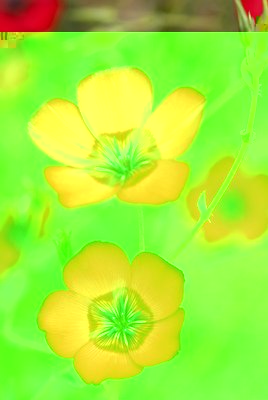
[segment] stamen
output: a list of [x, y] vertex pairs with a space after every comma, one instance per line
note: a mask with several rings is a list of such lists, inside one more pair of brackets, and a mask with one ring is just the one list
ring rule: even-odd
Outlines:
[[116, 135], [101, 134], [98, 142], [96, 142], [95, 147], [89, 158], [91, 165], [88, 170], [95, 178], [100, 180], [103, 182], [112, 186], [119, 183], [123, 184], [137, 173], [137, 172], [148, 169], [148, 171], [155, 166], [155, 162], [159, 157], [159, 153], [155, 141], [150, 133], [145, 131], [145, 132], [135, 131], [137, 132], [128, 132]]
[[122, 352], [137, 348], [142, 342], [152, 328], [152, 315], [149, 309], [143, 302], [137, 293], [126, 288], [117, 289], [116, 293], [111, 293], [94, 300], [89, 310], [89, 318], [91, 337], [100, 348]]

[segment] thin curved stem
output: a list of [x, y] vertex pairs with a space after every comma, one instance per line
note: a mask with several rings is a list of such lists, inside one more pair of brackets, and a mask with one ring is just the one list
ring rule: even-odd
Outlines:
[[243, 142], [242, 143], [240, 149], [232, 166], [230, 170], [218, 191], [209, 205], [204, 212], [202, 212], [198, 221], [189, 235], [183, 243], [179, 247], [174, 257], [176, 258], [185, 248], [191, 241], [202, 226], [207, 222], [228, 188], [241, 164], [245, 156], [252, 138], [253, 133], [253, 129], [257, 107], [257, 104], [259, 92], [259, 77], [255, 77], [253, 80], [252, 93], [251, 103], [249, 115], [246, 130], [242, 135]]

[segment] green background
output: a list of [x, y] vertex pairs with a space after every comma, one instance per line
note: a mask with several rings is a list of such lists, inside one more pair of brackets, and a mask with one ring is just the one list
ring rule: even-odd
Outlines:
[[[22, 251], [18, 264], [0, 276], [0, 398], [6, 400], [80, 400], [84, 399], [105, 400], [129, 399], [236, 400], [267, 400], [268, 352], [267, 292], [268, 278], [268, 242], [267, 233], [257, 240], [249, 241], [234, 233], [226, 239], [212, 244], [207, 243], [200, 232], [181, 255], [174, 260], [173, 254], [194, 225], [186, 204], [186, 197], [189, 191], [203, 180], [214, 163], [224, 156], [235, 155], [241, 143], [240, 132], [246, 125], [250, 102], [250, 94], [241, 77], [240, 66], [244, 56], [244, 50], [238, 33], [45, 33], [26, 36], [15, 49], [0, 49], [0, 173], [1, 180], [0, 203], [0, 226], [10, 210], [15, 215], [17, 223], [11, 234]], [[44, 335], [37, 327], [36, 317], [43, 301], [49, 293], [64, 288], [62, 280], [62, 266], [53, 240], [63, 232], [70, 234], [73, 254], [90, 241], [100, 240], [116, 243], [133, 259], [139, 251], [138, 207], [114, 199], [96, 205], [73, 209], [65, 209], [58, 203], [56, 195], [45, 181], [43, 174], [44, 167], [58, 164], [36, 148], [27, 135], [27, 124], [33, 113], [44, 103], [53, 98], [65, 98], [75, 102], [77, 84], [88, 74], [115, 66], [137, 66], [153, 80], [155, 106], [176, 87], [191, 86], [205, 94], [207, 102], [204, 118], [198, 134], [192, 145], [179, 159], [189, 163], [191, 172], [188, 182], [178, 201], [160, 206], [143, 206], [146, 250], [156, 253], [176, 265], [185, 274], [185, 291], [183, 305], [186, 315], [181, 334], [181, 352], [169, 362], [147, 368], [137, 377], [118, 381], [109, 380], [97, 386], [84, 384], [75, 371], [71, 359], [63, 359], [53, 353], [46, 343]], [[256, 135], [242, 168], [250, 174], [268, 173], [267, 148], [268, 143], [267, 126], [268, 76], [266, 71], [262, 78], [262, 95], [259, 99], [255, 128]], [[30, 209], [40, 210], [39, 192], [45, 192], [51, 199], [52, 205], [45, 238], [38, 239], [25, 219]], [[1, 83], [13, 64], [27, 65], [27, 79], [8, 88]], [[12, 82], [19, 72], [14, 71], [8, 79]]]

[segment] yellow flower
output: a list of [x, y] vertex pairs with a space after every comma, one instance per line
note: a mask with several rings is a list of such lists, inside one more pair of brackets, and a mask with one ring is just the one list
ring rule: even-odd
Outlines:
[[[234, 232], [240, 232], [249, 239], [255, 239], [264, 233], [268, 227], [268, 177], [262, 174], [251, 177], [239, 170], [233, 180], [224, 196], [210, 218], [211, 222], [206, 222], [203, 228], [206, 239], [210, 242], [220, 240]], [[233, 157], [225, 157], [217, 162], [211, 169], [207, 178], [201, 185], [191, 190], [187, 198], [188, 206], [192, 216], [197, 220], [199, 217], [199, 212], [197, 206], [198, 199], [202, 191], [206, 191], [207, 204], [209, 205], [229, 171], [234, 161]]]
[[39, 327], [46, 332], [46, 339], [51, 348], [62, 357], [74, 358], [74, 365], [78, 373], [86, 383], [98, 383], [109, 378], [125, 378], [133, 376], [141, 372], [143, 367], [157, 364], [168, 360], [177, 354], [179, 347], [179, 335], [184, 317], [184, 313], [180, 306], [182, 300], [184, 279], [182, 272], [153, 253], [140, 253], [133, 261], [131, 266], [123, 251], [114, 244], [95, 242], [83, 248], [66, 266], [63, 273], [64, 280], [69, 290], [58, 291], [49, 295], [42, 306], [38, 318]]
[[0, 231], [0, 275], [14, 265], [15, 265], [18, 260], [20, 256], [20, 252], [19, 250], [16, 246], [10, 239], [10, 231], [14, 225], [14, 221], [11, 215], [6, 218], [5, 222]]
[[0, 61], [0, 77], [1, 75], [0, 84], [0, 98], [10, 94], [19, 92], [19, 91], [27, 81], [29, 74], [29, 65], [25, 59], [19, 54], [15, 53], [12, 53], [7, 57]]
[[6, 216], [2, 227], [0, 227], [0, 275], [16, 264], [19, 259], [25, 244], [27, 247], [27, 241], [30, 240], [31, 244], [37, 239], [41, 239], [47, 236], [47, 226], [51, 211], [50, 200], [49, 196], [45, 193], [34, 190], [35, 191], [24, 191], [21, 196], [12, 205]]
[[29, 132], [34, 142], [51, 157], [67, 166], [48, 167], [44, 173], [49, 183], [58, 193], [60, 202], [67, 207], [74, 207], [101, 201], [116, 195], [123, 201], [134, 203], [160, 204], [177, 199], [185, 183], [188, 173], [188, 166], [184, 163], [173, 160], [185, 151], [192, 141], [200, 124], [205, 100], [199, 92], [190, 88], [180, 88], [173, 91], [152, 113], [152, 87], [149, 78], [140, 70], [133, 68], [118, 68], [97, 73], [84, 79], [78, 87], [78, 107], [69, 101], [58, 99], [51, 100], [41, 108], [32, 119], [29, 125]]

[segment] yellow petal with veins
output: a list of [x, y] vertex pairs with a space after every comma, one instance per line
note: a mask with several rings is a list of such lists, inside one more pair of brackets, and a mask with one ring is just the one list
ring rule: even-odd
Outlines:
[[[135, 184], [131, 186], [131, 178], [127, 183], [118, 193], [118, 196], [121, 200], [132, 203], [153, 204], [163, 204], [163, 203], [176, 200], [179, 196], [183, 188], [189, 173], [189, 167], [184, 163], [173, 160], [158, 160], [155, 168], [148, 172], [146, 176]], [[135, 181], [135, 174], [132, 179]]]
[[100, 134], [119, 133], [125, 132], [140, 127], [151, 110], [152, 98], [152, 89], [150, 80], [143, 72], [135, 68], [116, 68], [96, 73], [84, 79], [80, 84], [78, 88], [78, 101], [81, 112], [94, 135]]
[[48, 167], [45, 171], [45, 175], [48, 182], [59, 195], [59, 200], [63, 206], [72, 208], [84, 205], [96, 203], [107, 199], [113, 196], [117, 192], [118, 188], [117, 186], [109, 186], [100, 182], [94, 178], [86, 171], [68, 167], [63, 167], [60, 166], [56, 167]]
[[162, 158], [173, 158], [178, 156], [184, 152], [191, 143], [198, 130], [201, 121], [205, 100], [204, 96], [195, 90], [190, 88], [179, 88], [172, 93], [159, 105], [146, 122], [145, 129], [148, 129], [154, 137], [161, 154]]
[[112, 378], [114, 379], [131, 377], [141, 372], [142, 368], [135, 364], [130, 358], [128, 353], [115, 352], [101, 349], [96, 346], [93, 342], [89, 342], [75, 355], [74, 362], [74, 366], [79, 374], [86, 383], [92, 383], [97, 384], [106, 379]]
[[51, 348], [58, 354], [63, 357], [70, 357], [74, 356], [75, 352], [81, 348], [84, 344], [88, 342], [89, 338], [88, 306], [90, 301], [86, 298], [70, 291], [59, 291], [49, 295], [44, 302], [38, 316], [38, 322], [39, 328], [47, 332], [47, 341]]
[[74, 104], [68, 101], [59, 99], [54, 99], [41, 107], [31, 120], [29, 124], [29, 133], [32, 139], [39, 148], [52, 158], [66, 165], [77, 167], [83, 167], [88, 165], [88, 156], [94, 146], [95, 140], [88, 129], [83, 120], [79, 110]]
[[126, 255], [118, 246], [110, 243], [94, 242], [83, 248], [66, 266], [63, 274], [66, 285], [72, 290], [78, 293], [93, 299], [120, 288], [126, 287], [129, 280], [131, 271], [129, 262]]
[[149, 308], [153, 315], [153, 320], [156, 321], [167, 317], [175, 312], [179, 307], [181, 303], [183, 295], [184, 278], [182, 272], [155, 254], [149, 253], [141, 253], [133, 260], [132, 267], [132, 273], [131, 288], [135, 290], [141, 297], [144, 302]]
[[184, 318], [184, 311], [180, 308], [175, 314], [165, 319], [154, 324], [153, 328], [144, 341], [138, 349], [130, 352], [130, 355], [134, 362], [142, 366], [151, 366], [163, 362], [168, 361], [178, 353], [180, 344], [179, 337], [180, 332]]

